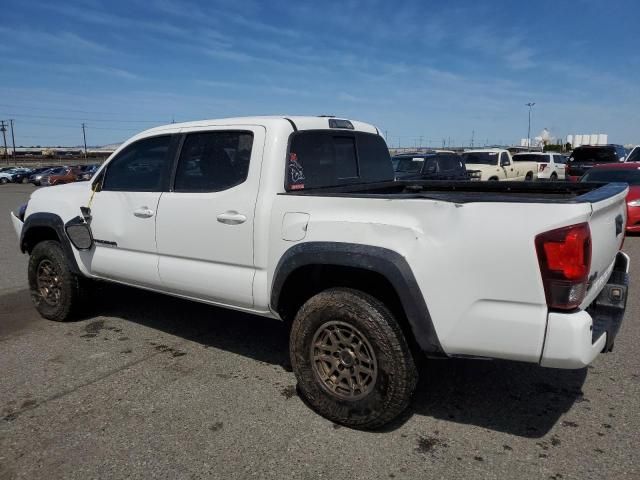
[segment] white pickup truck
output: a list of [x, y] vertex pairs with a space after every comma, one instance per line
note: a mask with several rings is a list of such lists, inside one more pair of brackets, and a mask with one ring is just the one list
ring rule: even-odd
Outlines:
[[536, 161], [514, 161], [509, 151], [504, 149], [481, 149], [465, 151], [462, 156], [468, 170], [480, 171], [480, 180], [497, 180], [532, 181], [537, 178], [538, 166]]
[[560, 368], [581, 368], [612, 347], [626, 307], [629, 258], [620, 251], [624, 237], [626, 184], [396, 181], [386, 144], [375, 127], [361, 122], [321, 117], [251, 117], [173, 124], [148, 130], [123, 143], [90, 181], [40, 189], [12, 217], [21, 250], [29, 254], [28, 277], [35, 306], [44, 318], [61, 321], [76, 315], [90, 279], [102, 279], [283, 320], [290, 326], [290, 355], [300, 392], [316, 410], [331, 420], [357, 428], [377, 428], [394, 418], [409, 404], [417, 379], [416, 356], [501, 358]]

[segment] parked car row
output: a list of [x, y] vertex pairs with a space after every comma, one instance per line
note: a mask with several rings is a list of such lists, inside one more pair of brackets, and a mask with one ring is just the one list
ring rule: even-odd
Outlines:
[[640, 146], [636, 146], [628, 155], [621, 145], [586, 145], [577, 147], [568, 155], [555, 152], [526, 152], [513, 154], [505, 149], [496, 148], [468, 150], [460, 154], [446, 150], [434, 150], [422, 152], [398, 154], [391, 159], [397, 180], [444, 180], [531, 181], [535, 180], [554, 181], [567, 180], [576, 182], [592, 168], [601, 165], [610, 165], [633, 162], [640, 162]]
[[13, 183], [31, 183], [36, 186], [45, 185], [55, 185], [69, 183], [77, 181], [85, 181], [90, 179], [100, 166], [96, 164], [89, 165], [67, 166], [47, 166], [35, 168], [9, 167], [0, 168], [0, 184]]
[[27, 179], [30, 172], [30, 170], [25, 168], [11, 167], [5, 167], [0, 170], [0, 184], [13, 183], [27, 183]]

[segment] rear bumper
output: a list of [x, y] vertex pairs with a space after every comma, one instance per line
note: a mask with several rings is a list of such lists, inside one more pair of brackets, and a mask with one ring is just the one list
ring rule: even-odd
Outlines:
[[547, 330], [540, 364], [545, 367], [572, 369], [583, 368], [592, 362], [599, 353], [611, 351], [625, 313], [627, 298], [629, 258], [626, 254], [619, 252], [610, 278], [594, 302], [585, 310], [568, 313], [550, 312], [548, 316]]

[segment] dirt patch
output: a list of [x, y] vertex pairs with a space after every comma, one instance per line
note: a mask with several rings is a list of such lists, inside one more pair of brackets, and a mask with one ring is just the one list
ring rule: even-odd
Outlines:
[[90, 323], [85, 326], [85, 332], [90, 335], [93, 334], [93, 336], [97, 335], [104, 328], [105, 322], [104, 320], [97, 320]]
[[154, 346], [154, 349], [160, 352], [165, 353], [169, 353], [173, 358], [182, 356], [186, 355], [186, 352], [178, 350], [172, 347], [166, 345], [160, 344]]
[[296, 390], [296, 386], [290, 385], [281, 389], [280, 393], [283, 396], [287, 399], [291, 398], [297, 394]]
[[0, 338], [7, 337], [33, 326], [42, 320], [33, 306], [28, 289], [16, 292], [8, 293], [0, 296]]
[[422, 454], [433, 453], [438, 447], [448, 448], [448, 444], [441, 439], [437, 437], [433, 436], [420, 436], [417, 441], [417, 445], [415, 451]]

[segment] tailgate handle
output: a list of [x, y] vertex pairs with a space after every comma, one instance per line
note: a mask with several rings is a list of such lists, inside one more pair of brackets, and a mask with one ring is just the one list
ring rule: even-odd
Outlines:
[[623, 230], [624, 225], [623, 216], [619, 214], [616, 218], [615, 220], [616, 226], [616, 237], [620, 235], [623, 231]]

